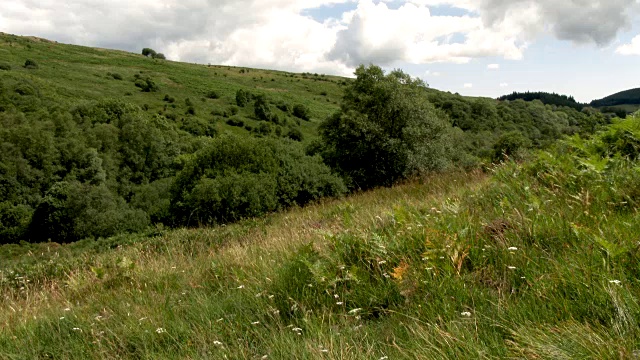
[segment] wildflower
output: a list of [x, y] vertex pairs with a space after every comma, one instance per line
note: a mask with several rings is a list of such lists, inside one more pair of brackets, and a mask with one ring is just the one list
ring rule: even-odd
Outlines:
[[304, 329], [298, 327], [294, 327], [293, 329], [292, 327], [292, 331], [296, 332], [300, 332]]
[[217, 346], [222, 346], [222, 343], [221, 342], [216, 340], [217, 341], [213, 341], [213, 344]]
[[163, 328], [158, 328], [154, 331], [159, 334], [166, 333], [166, 330]]
[[621, 281], [619, 280], [611, 280], [608, 282], [614, 284], [618, 285], [621, 284]]
[[337, 305], [343, 305], [343, 302], [336, 302]]
[[255, 322], [250, 323], [253, 325], [257, 325], [261, 322], [258, 321], [255, 321]]
[[461, 315], [464, 316], [469, 317], [471, 316], [471, 312], [465, 311], [466, 312], [462, 312]]
[[66, 308], [63, 310], [67, 312], [70, 311], [72, 310], [69, 308]]
[[377, 264], [381, 265], [386, 264], [386, 261], [384, 260], [382, 260], [377, 262], [379, 263]]
[[59, 320], [61, 320], [65, 319], [65, 317], [60, 317]]
[[347, 313], [351, 314], [354, 314], [362, 310], [361, 308], [356, 308], [351, 310]]
[[241, 285], [236, 288], [238, 289], [242, 289], [246, 287], [243, 285]]
[[387, 360], [388, 358], [388, 356], [384, 356], [379, 359], [380, 360]]
[[268, 357], [268, 355], [265, 355], [260, 358], [262, 359], [267, 359]]
[[509, 246], [508, 251], [516, 251], [519, 249], [516, 247], [510, 247]]
[[326, 353], [330, 352], [329, 351], [328, 349], [322, 349], [321, 352]]
[[339, 297], [339, 295], [338, 294], [334, 294], [334, 298], [338, 299]]
[[82, 329], [75, 327], [71, 329], [74, 331], [78, 331], [82, 332]]
[[398, 280], [402, 280], [403, 277], [407, 270], [408, 270], [409, 266], [405, 261], [402, 261], [393, 271], [391, 275], [394, 279]]
[[517, 268], [513, 266], [508, 266], [508, 269], [513, 270], [515, 270]]

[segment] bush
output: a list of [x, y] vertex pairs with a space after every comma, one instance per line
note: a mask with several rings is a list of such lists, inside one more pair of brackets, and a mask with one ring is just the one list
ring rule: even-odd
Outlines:
[[170, 103], [174, 103], [175, 102], [175, 98], [172, 97], [167, 94], [163, 99], [163, 101]]
[[252, 216], [257, 216], [295, 204], [302, 205], [322, 197], [342, 194], [346, 190], [341, 180], [332, 174], [319, 158], [305, 155], [301, 147], [296, 144], [274, 139], [241, 138], [231, 135], [227, 135], [213, 140], [203, 149], [197, 153], [178, 175], [171, 189], [171, 212], [176, 224], [190, 225], [224, 223]]
[[139, 88], [144, 92], [155, 92], [159, 91], [159, 87], [157, 85], [152, 79], [147, 77], [148, 78], [139, 78], [134, 82], [135, 86]]
[[212, 90], [208, 92], [207, 91], [206, 97], [210, 99], [219, 99], [220, 97], [220, 96], [217, 91]]
[[257, 118], [261, 120], [267, 121], [271, 121], [274, 117], [272, 113], [271, 109], [266, 99], [266, 96], [261, 94], [261, 95], [256, 96], [254, 106], [254, 113]]
[[248, 91], [241, 89], [239, 89], [236, 93], [236, 102], [237, 106], [241, 107], [245, 107], [251, 101], [253, 97], [251, 93]]
[[39, 66], [35, 61], [31, 59], [28, 59], [25, 61], [24, 68], [29, 69], [37, 69]]
[[295, 128], [290, 130], [289, 131], [286, 136], [291, 139], [295, 141], [302, 141], [303, 139], [303, 135], [301, 131], [299, 129]]
[[309, 108], [304, 105], [300, 104], [296, 104], [293, 109], [293, 115], [303, 120], [308, 121], [310, 120], [310, 112]]
[[166, 58], [164, 54], [162, 53], [157, 53], [154, 55], [152, 55], [152, 58], [162, 60], [166, 60]]
[[122, 198], [116, 196], [104, 186], [95, 186], [83, 184], [76, 182], [58, 182], [51, 187], [35, 211], [31, 224], [30, 235], [31, 240], [42, 242], [50, 239], [55, 242], [68, 243], [90, 237], [108, 237], [123, 232], [134, 232], [141, 231], [149, 225], [149, 219], [147, 214], [140, 210], [133, 210], [128, 207]]
[[112, 73], [111, 76], [113, 79], [118, 80], [123, 80], [123, 76], [117, 73]]
[[228, 125], [238, 127], [244, 127], [244, 122], [242, 119], [236, 118], [235, 117], [227, 120], [226, 123]]
[[11, 66], [8, 64], [4, 63], [0, 63], [0, 70], [9, 71], [11, 70]]

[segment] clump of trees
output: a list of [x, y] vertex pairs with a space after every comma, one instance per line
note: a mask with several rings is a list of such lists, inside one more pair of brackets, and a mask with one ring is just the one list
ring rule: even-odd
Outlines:
[[425, 84], [419, 79], [413, 79], [408, 75], [398, 70], [386, 74], [379, 66], [359, 66], [355, 73], [357, 77], [345, 91], [341, 109], [321, 124], [320, 129], [321, 142], [317, 150], [329, 165], [340, 173], [351, 189], [365, 189], [377, 186], [388, 186], [401, 179], [431, 171], [444, 169], [448, 164], [450, 126], [427, 99], [425, 92]]
[[150, 57], [154, 59], [159, 59], [163, 60], [166, 59], [165, 55], [162, 53], [158, 53], [154, 50], [150, 48], [143, 48], [142, 51], [142, 55], [147, 56], [145, 57]]

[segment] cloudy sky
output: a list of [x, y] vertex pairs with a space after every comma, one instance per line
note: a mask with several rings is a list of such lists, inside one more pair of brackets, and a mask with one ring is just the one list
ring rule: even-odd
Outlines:
[[22, 35], [33, 35], [67, 43], [120, 49], [138, 52], [143, 47], [152, 47], [172, 60], [278, 69], [301, 72], [306, 71], [349, 76], [358, 64], [375, 63], [387, 69], [400, 68], [427, 81], [434, 88], [469, 95], [493, 97], [514, 91], [539, 90], [571, 94], [579, 101], [588, 101], [640, 85], [640, 0], [108, 0], [11, 0], [0, 2], [0, 31]]

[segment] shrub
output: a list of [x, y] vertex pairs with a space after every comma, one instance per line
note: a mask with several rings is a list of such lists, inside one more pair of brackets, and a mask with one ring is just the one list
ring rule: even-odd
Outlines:
[[237, 106], [241, 107], [245, 107], [252, 99], [253, 98], [252, 94], [248, 91], [241, 89], [239, 89], [236, 93], [236, 102]]
[[210, 99], [216, 99], [220, 98], [220, 95], [214, 90], [210, 90], [212, 91], [207, 92], [206, 97]]
[[9, 71], [11, 70], [11, 66], [8, 64], [4, 63], [0, 63], [0, 70]]
[[116, 73], [112, 73], [111, 76], [113, 79], [118, 80], [123, 80], [123, 76], [120, 74]]
[[153, 56], [151, 57], [155, 59], [166, 60], [166, 58], [164, 54], [162, 53], [157, 53], [155, 55], [151, 55]]
[[303, 120], [309, 121], [310, 119], [310, 112], [309, 108], [301, 104], [296, 104], [293, 109], [293, 115]]
[[252, 216], [257, 216], [295, 204], [302, 205], [321, 197], [338, 195], [346, 191], [342, 181], [331, 173], [318, 157], [307, 156], [298, 144], [275, 139], [258, 139], [247, 137], [243, 138], [231, 135], [226, 135], [213, 140], [195, 155], [178, 175], [171, 189], [171, 212], [176, 224], [187, 225], [224, 223]]
[[170, 103], [174, 103], [175, 102], [175, 98], [172, 97], [167, 94], [163, 99], [163, 101]]
[[155, 92], [159, 91], [159, 87], [157, 85], [152, 79], [147, 77], [148, 78], [139, 78], [134, 82], [135, 86], [139, 88], [144, 92]]
[[24, 68], [29, 69], [36, 69], [40, 66], [35, 61], [31, 59], [28, 59], [25, 61]]
[[257, 118], [261, 120], [267, 121], [271, 121], [274, 116], [268, 103], [266, 99], [266, 96], [261, 94], [255, 97], [254, 109], [254, 113]]
[[233, 117], [233, 118], [228, 119], [226, 122], [227, 125], [238, 127], [244, 127], [244, 121], [241, 119]]
[[291, 139], [295, 141], [302, 141], [303, 139], [303, 135], [301, 131], [299, 129], [295, 128], [290, 130], [289, 131], [286, 136]]
[[188, 132], [193, 135], [198, 136], [206, 136], [213, 137], [217, 135], [218, 131], [214, 123], [201, 119], [194, 117], [189, 117], [184, 120], [182, 128], [183, 130]]
[[42, 242], [50, 239], [56, 242], [68, 243], [90, 237], [108, 237], [123, 232], [132, 232], [141, 231], [149, 225], [148, 215], [142, 211], [130, 209], [122, 198], [116, 196], [104, 186], [95, 186], [83, 184], [76, 182], [58, 182], [51, 187], [35, 211], [31, 224], [30, 234], [31, 240]]

